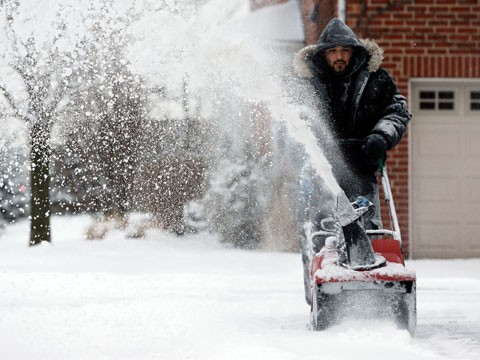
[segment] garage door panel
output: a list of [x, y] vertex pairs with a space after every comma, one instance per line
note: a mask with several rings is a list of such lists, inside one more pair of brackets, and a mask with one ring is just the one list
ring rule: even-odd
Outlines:
[[[470, 202], [468, 203], [479, 204], [480, 207], [480, 176], [476, 177], [468, 177], [464, 180], [465, 182], [466, 196], [465, 201]], [[480, 216], [480, 212], [479, 214], [479, 218]]]
[[457, 178], [451, 177], [449, 178], [437, 176], [431, 177], [422, 177], [416, 178], [416, 186], [418, 190], [418, 194], [415, 196], [417, 200], [424, 202], [425, 201], [430, 201], [442, 203], [451, 201], [455, 202], [459, 199], [460, 195], [460, 190], [457, 185]]
[[455, 202], [446, 203], [434, 202], [424, 202], [421, 204], [416, 206], [414, 213], [415, 218], [418, 223], [423, 221], [428, 222], [435, 222], [441, 220], [445, 220], [454, 217], [458, 216], [459, 209], [455, 208], [458, 204]]
[[477, 165], [477, 168], [479, 168], [480, 160], [480, 131], [476, 131], [473, 130], [466, 132], [466, 139], [467, 147], [465, 156], [471, 161], [476, 163], [471, 165]]
[[[461, 150], [460, 146], [461, 133], [458, 131], [452, 131], [443, 130], [434, 132], [428, 131], [417, 131], [413, 138], [414, 143], [412, 147], [414, 150], [415, 160], [413, 164], [413, 171], [419, 175], [428, 174], [443, 175], [447, 175], [451, 172], [457, 172], [461, 170], [459, 167], [461, 163], [458, 161], [461, 157]], [[446, 167], [446, 163], [451, 165]]]
[[460, 155], [459, 142], [462, 134], [457, 130], [443, 129], [445, 130], [438, 130], [434, 131], [430, 130], [422, 133], [417, 136], [418, 141], [415, 144], [417, 148], [416, 155], [420, 157], [435, 158], [455, 158]]
[[467, 245], [471, 250], [476, 251], [478, 255], [476, 256], [480, 255], [480, 224], [476, 223], [469, 223], [466, 230], [467, 244]]
[[449, 213], [453, 212], [456, 213], [460, 210], [459, 199], [461, 195], [461, 191], [456, 184], [457, 178], [447, 178], [438, 176], [436, 177], [423, 177], [415, 179], [413, 196], [414, 200], [413, 214], [416, 221], [426, 221], [435, 222], [441, 219], [448, 218]]
[[[480, 215], [480, 206], [479, 204], [472, 201], [464, 201], [461, 203], [462, 207], [461, 212], [463, 220], [466, 223], [472, 222], [474, 223], [479, 221]], [[480, 233], [479, 233], [475, 235], [480, 238]]]
[[454, 251], [456, 245], [454, 240], [458, 237], [459, 228], [458, 224], [453, 222], [449, 223], [420, 223], [419, 221], [415, 238], [417, 250], [430, 250], [434, 248], [440, 249], [443, 251]]
[[[466, 205], [463, 210], [462, 213], [462, 221], [465, 225], [469, 222], [477, 222], [480, 215], [479, 214], [479, 207], [477, 206], [472, 206]], [[480, 233], [479, 233], [475, 235], [479, 237], [480, 240]]]

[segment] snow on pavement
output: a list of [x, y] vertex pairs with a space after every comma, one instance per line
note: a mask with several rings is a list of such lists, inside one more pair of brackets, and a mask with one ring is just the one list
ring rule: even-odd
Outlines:
[[237, 250], [220, 244], [213, 235], [205, 234], [176, 237], [157, 230], [141, 240], [127, 239], [121, 231], [114, 231], [103, 241], [87, 241], [82, 237], [89, 220], [83, 217], [53, 218], [53, 245], [45, 244], [32, 248], [28, 248], [28, 222], [23, 222], [7, 227], [0, 239], [0, 359], [9, 359], [231, 359], [350, 359], [463, 359], [480, 359], [480, 260], [416, 260], [409, 263], [418, 271], [418, 326], [415, 338], [385, 321], [349, 321], [323, 332], [310, 332], [307, 327], [309, 310], [304, 301], [300, 258], [299, 254]]

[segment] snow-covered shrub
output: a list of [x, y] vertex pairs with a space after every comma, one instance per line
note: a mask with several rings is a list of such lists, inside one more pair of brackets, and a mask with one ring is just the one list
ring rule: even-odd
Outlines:
[[263, 236], [263, 222], [265, 215], [265, 179], [260, 163], [245, 160], [237, 162], [228, 158], [219, 162], [217, 169], [212, 175], [206, 195], [203, 201], [205, 205], [210, 228], [222, 236], [223, 241], [231, 243], [238, 247], [255, 248], [259, 246]]

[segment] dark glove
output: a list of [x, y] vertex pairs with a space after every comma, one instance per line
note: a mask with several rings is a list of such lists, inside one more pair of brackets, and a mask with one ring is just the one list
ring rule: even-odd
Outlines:
[[362, 147], [363, 152], [366, 163], [374, 165], [378, 165], [379, 161], [386, 152], [388, 147], [387, 141], [382, 135], [376, 134], [371, 134], [365, 138], [365, 143]]

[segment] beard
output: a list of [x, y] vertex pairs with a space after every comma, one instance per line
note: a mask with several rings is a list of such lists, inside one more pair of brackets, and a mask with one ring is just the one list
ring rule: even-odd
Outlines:
[[346, 72], [348, 68], [348, 64], [344, 61], [335, 61], [331, 66], [332, 70], [336, 73], [337, 73], [341, 74]]

